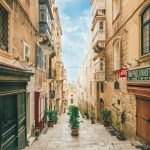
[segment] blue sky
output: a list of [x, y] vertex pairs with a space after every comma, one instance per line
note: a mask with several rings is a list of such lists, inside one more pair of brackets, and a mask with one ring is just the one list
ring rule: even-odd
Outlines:
[[90, 7], [89, 0], [56, 0], [56, 6], [58, 7], [60, 18], [62, 29], [62, 34], [63, 32], [62, 39], [62, 56], [65, 67], [67, 70], [68, 80], [73, 81], [75, 81], [79, 72], [80, 68], [77, 67], [80, 67], [87, 53], [88, 49], [88, 35], [90, 20]]

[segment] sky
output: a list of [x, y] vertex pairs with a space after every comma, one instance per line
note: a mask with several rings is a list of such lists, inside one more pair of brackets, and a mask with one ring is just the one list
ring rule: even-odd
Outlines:
[[67, 70], [67, 76], [69, 81], [74, 81], [76, 80], [79, 73], [80, 68], [83, 61], [88, 51], [88, 36], [90, 21], [90, 7], [89, 0], [56, 0], [56, 1], [55, 5], [58, 7], [60, 19], [62, 30], [62, 57], [65, 67]]

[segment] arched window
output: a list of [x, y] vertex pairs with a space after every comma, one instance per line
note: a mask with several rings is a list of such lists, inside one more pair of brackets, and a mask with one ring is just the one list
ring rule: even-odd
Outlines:
[[142, 26], [141, 24], [142, 30], [142, 42], [141, 46], [142, 44], [142, 49], [141, 53], [142, 55], [150, 53], [150, 5], [149, 7], [145, 9], [145, 10], [142, 14], [141, 18]]

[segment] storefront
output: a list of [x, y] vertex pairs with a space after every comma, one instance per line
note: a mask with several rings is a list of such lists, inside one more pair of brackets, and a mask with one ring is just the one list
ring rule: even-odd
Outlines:
[[26, 87], [27, 83], [30, 79], [31, 74], [33, 73], [26, 71], [25, 70], [2, 64], [0, 64], [0, 150], [6, 149], [9, 150], [20, 150], [24, 148], [26, 144]]
[[128, 91], [131, 93], [136, 95], [136, 133], [137, 137], [141, 139], [143, 141], [150, 144], [150, 67], [145, 67], [143, 68], [137, 68], [133, 70], [129, 70], [127, 73], [128, 77]]
[[44, 118], [44, 112], [47, 107], [47, 98], [48, 100], [47, 96], [47, 92], [45, 91], [36, 91], [35, 94], [35, 125], [37, 129], [38, 127], [41, 131], [44, 127], [44, 123], [45, 125]]

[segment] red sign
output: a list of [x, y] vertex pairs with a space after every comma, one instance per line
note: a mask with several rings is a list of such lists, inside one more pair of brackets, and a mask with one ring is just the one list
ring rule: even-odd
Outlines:
[[120, 69], [120, 78], [128, 77], [127, 76], [127, 68], [125, 67], [121, 68]]

